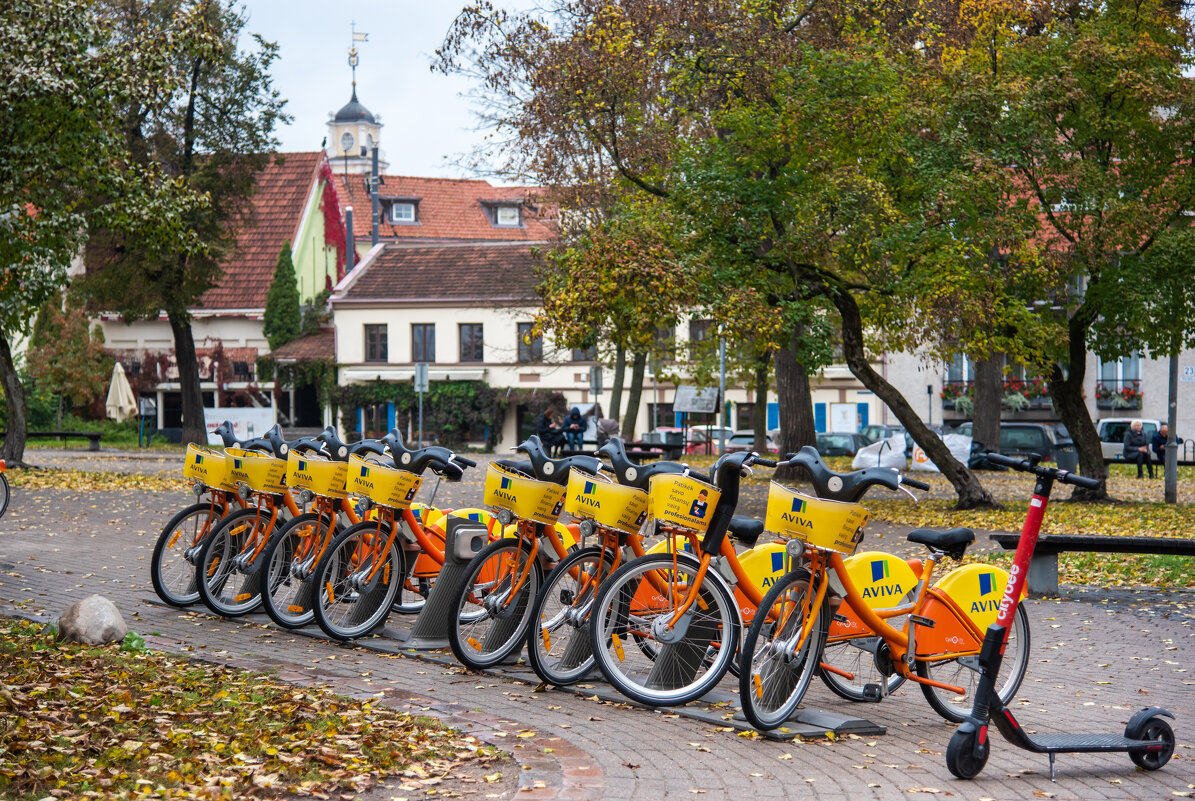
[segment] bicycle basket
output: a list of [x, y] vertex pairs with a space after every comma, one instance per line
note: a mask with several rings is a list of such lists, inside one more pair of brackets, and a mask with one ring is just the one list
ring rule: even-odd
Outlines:
[[234, 482], [245, 483], [255, 492], [278, 493], [286, 491], [284, 481], [288, 462], [263, 453], [235, 448], [229, 448], [225, 450], [229, 463], [229, 479]]
[[600, 526], [629, 534], [637, 533], [647, 517], [647, 493], [631, 487], [620, 485], [601, 475], [589, 475], [573, 467], [570, 472], [566, 493], [565, 510], [575, 518], [593, 520]]
[[719, 489], [694, 477], [678, 474], [660, 474], [650, 478], [648, 494], [648, 517], [703, 534], [708, 528], [710, 519], [721, 494]]
[[413, 473], [386, 466], [377, 462], [368, 461], [354, 454], [350, 458], [348, 464], [348, 489], [351, 493], [367, 497], [375, 504], [397, 510], [405, 509], [410, 507], [422, 483], [422, 476]]
[[565, 487], [555, 483], [536, 480], [517, 471], [492, 462], [487, 469], [484, 500], [485, 505], [500, 509], [507, 509], [519, 518], [546, 524], [555, 523], [563, 509]]
[[839, 502], [806, 496], [772, 481], [770, 486], [765, 523], [766, 529], [784, 538], [797, 538], [811, 546], [847, 554], [853, 553], [858, 544], [858, 534], [868, 518], [868, 511], [860, 504]]
[[331, 498], [343, 498], [347, 495], [345, 486], [348, 470], [348, 463], [342, 462], [309, 458], [291, 451], [287, 459], [287, 485], [293, 489], [307, 489], [319, 496]]
[[185, 477], [199, 482], [208, 487], [226, 490], [236, 489], [229, 476], [229, 465], [224, 453], [213, 449], [189, 444], [187, 450], [183, 473]]

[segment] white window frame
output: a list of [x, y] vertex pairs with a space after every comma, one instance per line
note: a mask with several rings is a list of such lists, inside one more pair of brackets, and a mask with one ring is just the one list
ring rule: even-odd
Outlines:
[[[417, 221], [416, 203], [407, 201], [397, 201], [391, 203], [389, 217], [390, 222], [398, 224], [411, 224]], [[397, 213], [399, 209], [409, 209], [410, 217], [399, 217]]]
[[[494, 223], [496, 227], [518, 227], [522, 224], [521, 215], [521, 207], [517, 205], [500, 205], [495, 207], [494, 216]], [[504, 212], [513, 212], [514, 217], [514, 221], [503, 221], [502, 217]]]

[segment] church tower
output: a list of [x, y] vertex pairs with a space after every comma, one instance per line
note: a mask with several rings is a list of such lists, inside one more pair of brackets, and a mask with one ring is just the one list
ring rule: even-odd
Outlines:
[[[359, 61], [356, 43], [367, 41], [368, 34], [356, 32], [354, 23], [353, 45], [349, 50], [348, 62], [352, 70], [352, 93], [350, 101], [332, 116], [327, 123], [328, 129], [327, 151], [333, 171], [340, 174], [348, 173], [355, 174], [370, 173], [373, 147], [380, 146], [380, 131], [382, 124], [357, 98], [355, 72]], [[379, 151], [379, 171], [384, 172], [388, 164], [383, 160]]]

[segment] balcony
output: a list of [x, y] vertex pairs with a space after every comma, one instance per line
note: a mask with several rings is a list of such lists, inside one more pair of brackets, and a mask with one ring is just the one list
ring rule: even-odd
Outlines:
[[1109, 410], [1140, 410], [1142, 406], [1141, 380], [1137, 379], [1099, 379], [1096, 383], [1095, 393], [1097, 408]]

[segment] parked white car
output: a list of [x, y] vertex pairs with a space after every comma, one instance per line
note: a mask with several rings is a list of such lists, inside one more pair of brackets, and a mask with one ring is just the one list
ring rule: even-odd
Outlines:
[[[1103, 418], [1096, 421], [1098, 435], [1101, 442], [1102, 455], [1104, 459], [1123, 459], [1123, 443], [1125, 435], [1134, 419], [1139, 418]], [[1159, 429], [1161, 422], [1157, 420], [1140, 418], [1143, 425], [1143, 432], [1148, 442]]]

